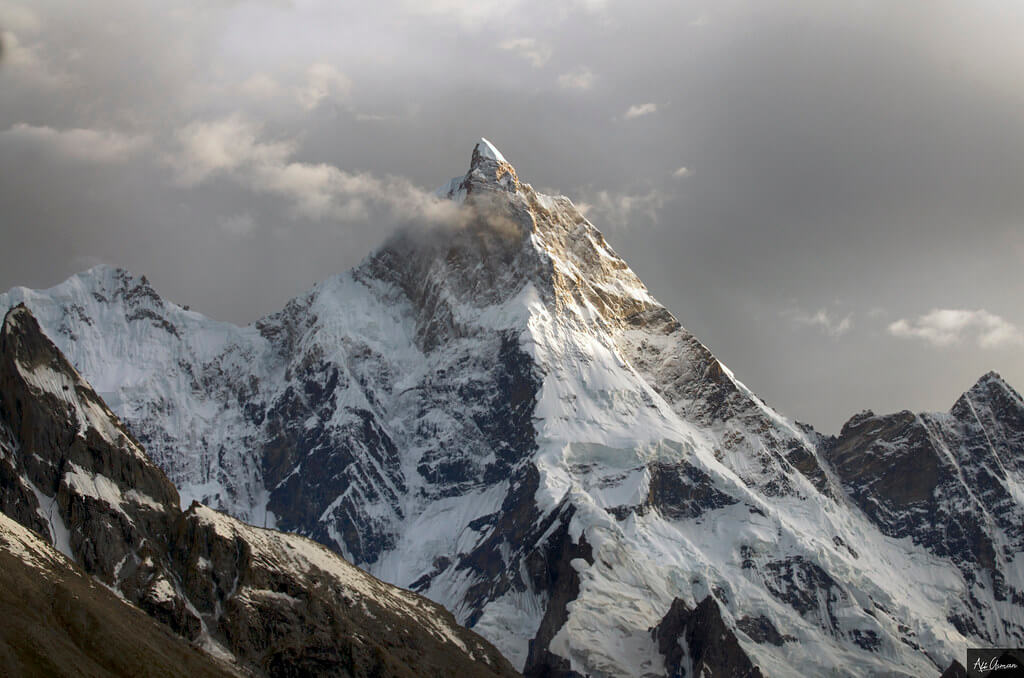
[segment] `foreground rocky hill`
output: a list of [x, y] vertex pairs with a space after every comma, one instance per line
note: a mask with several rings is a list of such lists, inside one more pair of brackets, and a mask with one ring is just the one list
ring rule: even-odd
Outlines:
[[[441, 191], [459, 207], [451, 225], [396, 235], [352, 271], [327, 280], [272, 315], [244, 328], [213, 321], [162, 299], [144, 278], [101, 266], [44, 292], [16, 288], [0, 298], [0, 307], [23, 302], [179, 487], [186, 505], [194, 498], [248, 522], [305, 534], [386, 581], [421, 592], [495, 644], [512, 663], [530, 676], [665, 676], [703, 666], [754, 667], [765, 675], [938, 675], [971, 646], [1024, 644], [1024, 574], [1019, 527], [1024, 495], [1024, 409], [1019, 395], [996, 375], [986, 375], [945, 415], [858, 415], [833, 439], [786, 418], [762, 402], [662, 306], [569, 199], [537, 193], [491, 145], [482, 140], [473, 151], [470, 169]], [[697, 632], [713, 620], [733, 642], [706, 643]]]
[[38, 535], [5, 515], [0, 513], [0, 635], [0, 669], [5, 675], [27, 677], [128, 675], [154, 677], [189, 676], [219, 678], [239, 675], [234, 668], [205, 654], [92, 579]]
[[[124, 426], [43, 333], [29, 310], [21, 305], [7, 312], [0, 335], [0, 506], [7, 517], [0, 524], [0, 557], [7, 586], [0, 600], [7, 608], [3, 634], [6, 649], [0, 656], [6, 671], [66, 675], [220, 675], [229, 671], [251, 675], [410, 676], [513, 676], [517, 674], [493, 646], [456, 623], [450, 612], [420, 596], [379, 581], [307, 538], [249, 526], [195, 502], [182, 513], [177, 492]], [[207, 653], [199, 652], [143, 620], [139, 609]], [[139, 629], [109, 643], [119, 630], [137, 624]]]

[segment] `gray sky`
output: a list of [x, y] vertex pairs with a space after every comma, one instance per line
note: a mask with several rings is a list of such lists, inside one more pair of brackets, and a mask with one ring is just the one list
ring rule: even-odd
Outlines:
[[487, 135], [535, 188], [566, 194], [578, 203], [658, 297], [746, 383], [782, 412], [832, 433], [856, 410], [945, 409], [985, 371], [995, 369], [1020, 390], [1024, 381], [1024, 3], [987, 0], [880, 2], [631, 2], [572, 0], [556, 4], [531, 0], [387, 0], [371, 3], [305, 1], [0, 0], [0, 286], [46, 287], [101, 261], [147, 275], [164, 296], [220, 319], [244, 323], [275, 310], [319, 280], [354, 266], [397, 225], [432, 216], [425, 194], [466, 169], [474, 140]]

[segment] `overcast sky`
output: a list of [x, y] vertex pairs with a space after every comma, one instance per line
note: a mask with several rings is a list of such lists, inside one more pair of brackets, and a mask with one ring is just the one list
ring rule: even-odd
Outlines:
[[749, 386], [786, 414], [832, 433], [856, 410], [944, 410], [985, 371], [995, 369], [1020, 390], [1024, 383], [1024, 3], [988, 0], [881, 2], [692, 2], [480, 0], [282, 1], [0, 0], [0, 286], [48, 287], [101, 261], [147, 275], [161, 295], [219, 318], [246, 324], [319, 281], [354, 266], [398, 225], [420, 218], [426, 193], [465, 171], [475, 139], [487, 136], [537, 189], [566, 194], [579, 205], [664, 304]]

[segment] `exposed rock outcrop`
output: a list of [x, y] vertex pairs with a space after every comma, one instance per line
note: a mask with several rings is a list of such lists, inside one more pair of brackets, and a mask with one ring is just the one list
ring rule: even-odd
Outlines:
[[751, 661], [740, 645], [735, 635], [723, 620], [717, 602], [709, 595], [691, 610], [681, 599], [675, 599], [666, 615], [651, 632], [664, 658], [669, 678], [714, 678], [718, 677], [747, 678], [762, 678], [762, 672]]

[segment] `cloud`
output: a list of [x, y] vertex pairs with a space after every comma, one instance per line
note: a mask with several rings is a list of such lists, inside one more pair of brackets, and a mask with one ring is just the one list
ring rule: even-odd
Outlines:
[[592, 88], [595, 78], [594, 74], [588, 68], [580, 68], [575, 70], [564, 73], [556, 79], [560, 88], [567, 89], [588, 90]]
[[552, 52], [551, 47], [538, 43], [535, 39], [526, 37], [509, 39], [505, 40], [498, 44], [500, 49], [513, 52], [530, 62], [534, 68], [540, 68], [550, 59]]
[[457, 23], [463, 30], [487, 30], [493, 26], [516, 22], [524, 24], [535, 24], [537, 13], [542, 11], [544, 24], [560, 23], [577, 11], [587, 14], [600, 16], [607, 10], [608, 0], [571, 0], [570, 2], [541, 4], [537, 7], [529, 7], [531, 3], [526, 0], [477, 0], [470, 2], [463, 0], [404, 0], [403, 8], [410, 13], [431, 16]]
[[353, 115], [355, 119], [362, 122], [393, 122], [402, 120], [405, 117], [409, 117], [411, 116], [395, 113], [372, 113], [358, 112]]
[[625, 119], [633, 119], [655, 113], [657, 110], [657, 105], [654, 103], [645, 103], [643, 104], [633, 105], [628, 108], [624, 115]]
[[239, 90], [244, 94], [255, 99], [270, 99], [279, 96], [282, 92], [282, 87], [274, 78], [264, 73], [254, 73], [245, 80], [239, 86]]
[[42, 50], [36, 45], [24, 44], [13, 31], [0, 31], [0, 43], [2, 47], [3, 64], [11, 68], [13, 72], [29, 83], [39, 88], [53, 90], [69, 85], [70, 79], [67, 74], [56, 71], [41, 55]]
[[19, 123], [0, 133], [0, 137], [7, 141], [28, 145], [50, 152], [65, 160], [88, 163], [109, 163], [122, 161], [138, 152], [149, 144], [148, 136], [133, 136], [111, 131], [79, 128], [61, 130], [46, 126], [36, 126], [25, 123]]
[[262, 128], [251, 123], [238, 114], [217, 120], [192, 122], [177, 132], [179, 150], [169, 158], [170, 164], [176, 169], [179, 182], [186, 186], [195, 185], [214, 175], [235, 170], [244, 166], [254, 167], [282, 165], [295, 151], [294, 143], [286, 141], [263, 141], [258, 138]]
[[702, 12], [702, 14], [690, 21], [688, 24], [691, 28], [704, 28], [711, 24], [711, 20], [708, 14]]
[[477, 29], [486, 24], [503, 19], [513, 11], [520, 3], [513, 0], [478, 0], [474, 2], [465, 2], [461, 0], [406, 0], [404, 4], [408, 11], [426, 15], [430, 15], [454, 21], [464, 28]]
[[410, 221], [443, 222], [452, 218], [454, 202], [440, 199], [403, 178], [391, 176], [381, 178], [366, 172], [349, 172], [327, 163], [310, 163], [294, 160], [297, 144], [292, 140], [263, 140], [261, 126], [235, 114], [218, 120], [192, 122], [177, 133], [179, 148], [166, 159], [175, 170], [180, 184], [189, 187], [222, 176], [256, 193], [286, 198], [298, 215], [315, 220], [330, 218], [349, 221], [368, 219], [371, 207], [385, 208], [397, 219]]
[[659, 191], [653, 189], [644, 194], [615, 193], [603, 190], [591, 195], [576, 203], [577, 208], [586, 216], [593, 219], [599, 228], [604, 225], [619, 228], [630, 227], [639, 218], [643, 218], [652, 223], [658, 223], [658, 212], [665, 203], [665, 196]]
[[928, 313], [911, 320], [902, 318], [890, 324], [887, 329], [891, 335], [902, 338], [919, 339], [932, 346], [943, 347], [959, 344], [965, 341], [974, 341], [979, 348], [988, 349], [1024, 345], [1024, 333], [1012, 323], [1003, 318], [984, 309], [974, 310], [952, 309], [934, 309]]
[[853, 325], [853, 314], [850, 313], [842, 317], [835, 316], [824, 309], [820, 309], [812, 313], [798, 309], [783, 312], [797, 325], [816, 328], [826, 335], [837, 338], [849, 332]]
[[329, 98], [338, 99], [345, 99], [351, 94], [352, 82], [347, 76], [328, 63], [315, 63], [307, 69], [305, 84], [297, 90], [297, 98], [301, 106], [307, 110], [313, 110], [324, 100]]
[[677, 169], [672, 173], [673, 177], [680, 178], [686, 177], [692, 173], [690, 169], [684, 166]]
[[37, 14], [24, 5], [15, 4], [6, 0], [0, 0], [0, 25], [19, 32], [30, 32], [35, 33], [39, 31], [42, 25], [42, 22]]
[[219, 221], [220, 228], [230, 235], [238, 237], [245, 236], [253, 233], [256, 229], [256, 224], [251, 214], [245, 213], [240, 213], [221, 218]]

